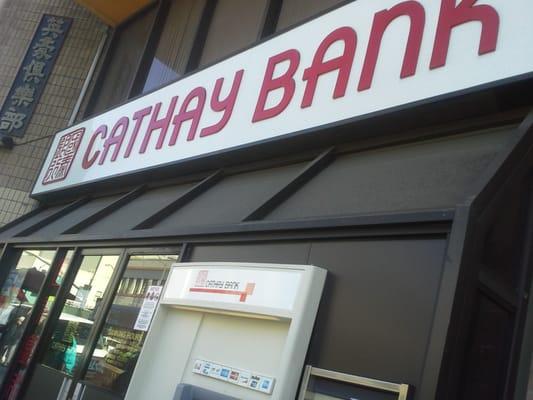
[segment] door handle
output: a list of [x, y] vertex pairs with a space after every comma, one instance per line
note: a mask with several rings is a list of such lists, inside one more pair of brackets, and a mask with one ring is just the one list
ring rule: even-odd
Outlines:
[[71, 400], [83, 400], [85, 392], [86, 386], [80, 382], [79, 381], [76, 385], [74, 392], [72, 396]]
[[60, 388], [58, 393], [57, 400], [66, 400], [69, 392], [70, 387], [72, 383], [72, 379], [68, 378], [69, 377], [64, 377]]

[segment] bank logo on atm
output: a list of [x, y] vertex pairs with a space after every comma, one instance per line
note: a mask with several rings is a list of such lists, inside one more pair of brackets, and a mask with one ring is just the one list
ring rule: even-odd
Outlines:
[[188, 289], [190, 292], [197, 293], [207, 293], [216, 295], [239, 296], [239, 302], [246, 302], [248, 296], [253, 295], [256, 283], [250, 282], [244, 284], [237, 280], [231, 280], [209, 279], [209, 270], [200, 270], [197, 274], [194, 286]]
[[237, 369], [222, 365], [209, 361], [197, 359], [194, 364], [192, 372], [201, 375], [223, 381], [253, 390], [269, 394], [272, 394], [275, 380], [273, 378], [264, 376], [248, 371]]
[[43, 179], [42, 184], [44, 185], [64, 180], [67, 176], [73, 163], [85, 131], [85, 128], [81, 128], [62, 136], [58, 144], [53, 157], [49, 164]]

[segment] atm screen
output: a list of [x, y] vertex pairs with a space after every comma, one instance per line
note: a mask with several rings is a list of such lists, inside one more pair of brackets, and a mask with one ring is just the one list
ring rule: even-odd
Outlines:
[[185, 384], [179, 384], [174, 397], [173, 400], [237, 400], [239, 399], [222, 394], [209, 390], [198, 387], [193, 385]]

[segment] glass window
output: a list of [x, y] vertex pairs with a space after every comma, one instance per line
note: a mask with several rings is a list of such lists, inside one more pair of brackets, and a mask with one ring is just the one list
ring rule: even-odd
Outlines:
[[98, 342], [101, 346], [94, 350], [88, 369], [85, 375], [84, 380], [121, 396], [125, 394], [147, 333], [145, 330], [135, 329], [137, 321], [141, 314], [141, 310], [146, 294], [150, 293], [159, 292], [164, 284], [171, 266], [179, 257], [175, 255], [138, 255], [130, 257], [125, 273], [122, 278], [121, 286], [130, 285], [136, 289], [126, 291], [118, 291], [115, 297]]
[[[119, 255], [88, 255], [83, 258], [75, 279], [56, 325], [48, 351], [44, 355], [43, 364], [71, 375], [75, 372], [83, 355], [104, 295], [117, 264]], [[96, 351], [102, 348], [101, 343], [97, 343]]]
[[313, 16], [341, 2], [341, 0], [283, 0], [283, 3], [277, 25], [277, 31], [284, 29], [305, 19]]
[[130, 90], [133, 84], [147, 41], [149, 37], [156, 13], [156, 7], [154, 7], [120, 27], [115, 31], [112, 44], [109, 50], [110, 56], [107, 60], [107, 65], [104, 65], [100, 78], [100, 86], [94, 91], [93, 96], [87, 110], [86, 115], [96, 114], [104, 111], [127, 100], [130, 94]]
[[0, 291], [0, 376], [2, 380], [11, 362], [27, 324], [46, 276], [56, 252], [55, 250], [23, 250], [17, 264], [12, 267]]
[[56, 275], [51, 280], [52, 283], [43, 288], [43, 295], [46, 301], [36, 308], [34, 312], [38, 314], [36, 327], [30, 332], [26, 332], [25, 338], [21, 345], [21, 350], [10, 376], [9, 381], [14, 383], [5, 388], [4, 395], [10, 399], [15, 398], [21, 387], [21, 383], [26, 375], [27, 369], [33, 357], [34, 352], [43, 332], [44, 326], [48, 318], [51, 309], [56, 299], [57, 292], [70, 265], [74, 252], [73, 250], [69, 250], [65, 254], [62, 260], [57, 261], [61, 264], [58, 269], [54, 268]]
[[205, 65], [222, 58], [237, 50], [241, 49], [253, 43], [258, 40], [262, 29], [267, 7], [268, 0], [225, 0], [218, 2], [213, 17], [208, 33], [199, 65]]
[[176, 79], [185, 73], [190, 54], [205, 4], [205, 0], [174, 0], [170, 5], [165, 24], [151, 64], [146, 79], [142, 92], [145, 93]]

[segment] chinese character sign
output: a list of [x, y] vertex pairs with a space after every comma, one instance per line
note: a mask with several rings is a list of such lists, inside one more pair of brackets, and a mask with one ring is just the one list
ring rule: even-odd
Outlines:
[[81, 128], [65, 135], [61, 138], [53, 157], [49, 165], [44, 179], [42, 184], [47, 184], [65, 179], [71, 166], [84, 133], [85, 129]]
[[72, 22], [72, 18], [54, 16], [45, 14], [42, 18], [27, 51], [13, 84], [0, 112], [0, 134], [22, 137], [30, 120], [34, 110], [44, 89], [47, 79], [51, 72]]

